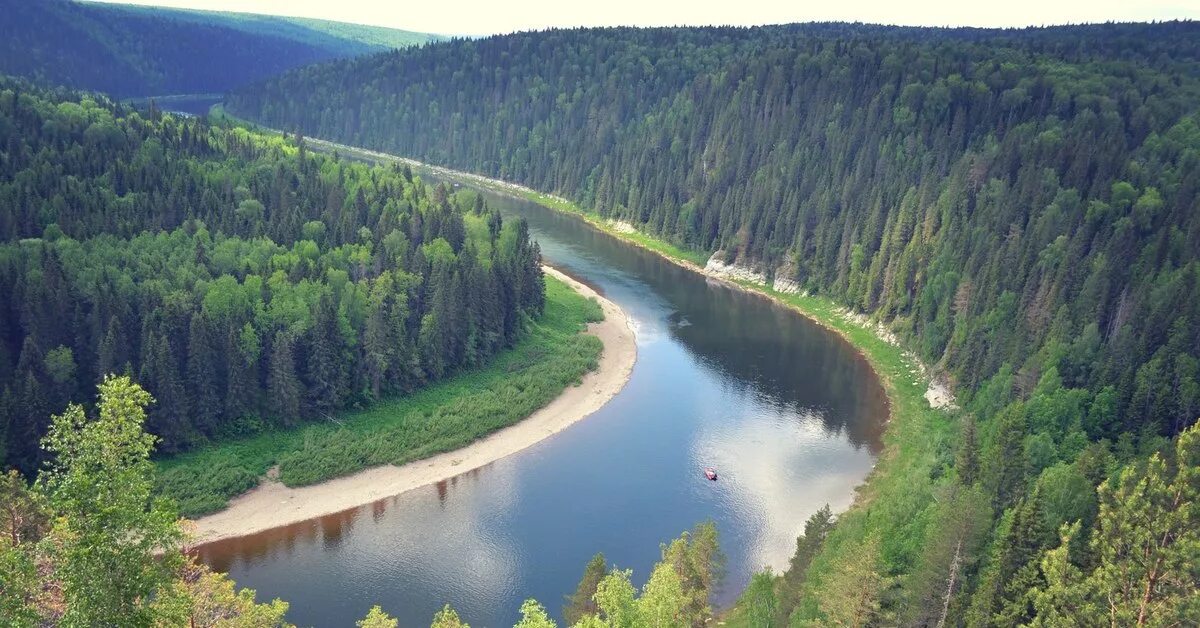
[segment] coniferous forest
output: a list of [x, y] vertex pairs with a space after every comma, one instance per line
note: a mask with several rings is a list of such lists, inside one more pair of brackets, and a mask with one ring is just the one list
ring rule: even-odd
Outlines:
[[[601, 225], [615, 221], [684, 252], [754, 273], [774, 297], [847, 308], [881, 324], [954, 390], [957, 408], [912, 410], [895, 384], [885, 450], [849, 512], [821, 509], [805, 523], [786, 571], [757, 573], [731, 609], [711, 608], [722, 567], [715, 526], [706, 523], [666, 545], [640, 592], [630, 572], [593, 557], [562, 613], [571, 625], [591, 628], [690, 626], [1149, 626], [1200, 626], [1200, 95], [1200, 24], [1190, 21], [1014, 29], [910, 28], [831, 23], [742, 28], [586, 28], [454, 40], [355, 58], [361, 44], [307, 42], [145, 13], [51, 2], [22, 5], [0, 69], [27, 77], [0, 80], [0, 462], [0, 539], [0, 625], [287, 626], [284, 601], [265, 604], [187, 557], [177, 514], [215, 510], [275, 465], [287, 483], [303, 484], [463, 443], [526, 415], [594, 365], [598, 346], [518, 350], [535, 334], [558, 346], [597, 316], [595, 302], [560, 307], [524, 220], [504, 219], [474, 194], [426, 184], [406, 166], [370, 166], [312, 150], [306, 136], [375, 149], [510, 181], [562, 196]], [[274, 136], [226, 121], [133, 110], [104, 95], [48, 86], [61, 84], [118, 93], [227, 89], [230, 113], [284, 132]], [[344, 430], [334, 419], [399, 399], [417, 400], [399, 425]], [[217, 44], [212, 58], [129, 45], [150, 42]], [[528, 600], [519, 627], [554, 627], [546, 607]], [[420, 394], [430, 391], [466, 401], [440, 415]], [[466, 626], [449, 605], [433, 618], [439, 628]], [[397, 626], [376, 606], [359, 626]], [[538, 358], [550, 387], [530, 384]], [[236, 454], [215, 445], [252, 442]]]
[[7, 209], [0, 219], [0, 292], [8, 296], [0, 310], [0, 387], [4, 392], [5, 464], [32, 474], [42, 462], [39, 445], [50, 418], [73, 400], [86, 399], [103, 375], [129, 373], [158, 400], [149, 410], [148, 429], [159, 437], [158, 451], [168, 453], [270, 427], [288, 427], [395, 394], [407, 393], [460, 370], [478, 365], [519, 338], [524, 318], [540, 312], [544, 301], [539, 254], [520, 221], [505, 222], [481, 205], [460, 209], [445, 187], [427, 188], [404, 169], [380, 169], [307, 152], [301, 140], [298, 145], [241, 130], [210, 126], [206, 119], [135, 113], [99, 96], [43, 91], [13, 80], [0, 84], [0, 126], [6, 151], [0, 166], [0, 201]]
[[820, 538], [802, 538], [791, 570], [777, 582], [773, 621], [922, 625], [1091, 625], [1108, 594], [1113, 625], [1141, 624], [1150, 605], [1182, 625], [1195, 621], [1199, 559], [1171, 525], [1141, 531], [1161, 545], [1106, 545], [1138, 516], [1197, 523], [1178, 500], [1197, 489], [1192, 475], [1181, 475], [1177, 492], [1146, 495], [1174, 472], [1141, 468], [1155, 451], [1181, 474], [1193, 474], [1188, 454], [1176, 459], [1170, 442], [1200, 417], [1200, 44], [1200, 26], [1189, 21], [996, 31], [896, 28], [834, 24], [732, 29], [582, 29], [497, 36], [303, 68], [233, 93], [230, 110], [265, 124], [486, 174], [565, 196], [604, 219], [623, 220], [658, 238], [759, 272], [777, 286], [824, 295], [885, 322], [952, 382], [964, 407], [949, 439], [929, 448], [910, 499], [884, 497], [823, 555]]

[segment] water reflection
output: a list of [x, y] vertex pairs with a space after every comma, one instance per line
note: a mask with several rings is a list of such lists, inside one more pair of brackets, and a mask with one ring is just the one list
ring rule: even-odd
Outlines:
[[[706, 518], [716, 521], [728, 559], [727, 582], [716, 602], [730, 603], [755, 569], [784, 567], [805, 519], [824, 504], [845, 507], [874, 462], [886, 400], [864, 361], [841, 340], [765, 299], [702, 278], [592, 230], [578, 220], [494, 195], [488, 201], [509, 216], [525, 215], [548, 261], [596, 288], [627, 310], [637, 329], [639, 358], [627, 388], [592, 417], [522, 453], [440, 483], [336, 515], [201, 548], [202, 558], [268, 598], [278, 596], [292, 602], [291, 621], [306, 625], [350, 625], [377, 602], [408, 626], [423, 626], [443, 603], [452, 603], [473, 627], [512, 625], [522, 599], [536, 597], [555, 613], [593, 553], [600, 550], [617, 566], [633, 568], [639, 585], [658, 556], [659, 544]], [[720, 468], [720, 482], [706, 481], [700, 470], [709, 464]]]

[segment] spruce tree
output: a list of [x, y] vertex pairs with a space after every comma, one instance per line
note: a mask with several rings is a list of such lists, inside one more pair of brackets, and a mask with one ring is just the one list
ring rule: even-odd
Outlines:
[[306, 363], [305, 361], [308, 405], [320, 416], [328, 415], [341, 407], [346, 394], [346, 347], [338, 325], [337, 315], [331, 299], [328, 295], [323, 295], [317, 305], [312, 328], [308, 332], [309, 339]]
[[201, 313], [193, 314], [189, 327], [187, 361], [187, 378], [191, 404], [191, 415], [196, 427], [209, 436], [213, 435], [223, 411], [221, 395], [221, 381], [218, 370], [218, 356], [212, 330]]
[[293, 427], [300, 419], [301, 385], [297, 376], [293, 348], [294, 341], [287, 331], [278, 331], [272, 343], [268, 375], [268, 392], [270, 416], [279, 424]]
[[608, 571], [607, 563], [602, 553], [597, 553], [588, 563], [574, 593], [568, 596], [563, 611], [563, 616], [568, 626], [572, 626], [580, 621], [586, 615], [594, 615], [599, 610], [594, 598], [597, 587]]

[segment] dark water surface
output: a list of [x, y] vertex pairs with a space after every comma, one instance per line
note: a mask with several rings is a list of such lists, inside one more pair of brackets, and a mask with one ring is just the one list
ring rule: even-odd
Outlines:
[[[885, 395], [867, 365], [845, 342], [801, 317], [758, 296], [728, 288], [598, 232], [580, 220], [522, 201], [487, 193], [490, 205], [527, 218], [548, 262], [598, 289], [626, 310], [635, 325], [639, 355], [630, 383], [618, 396], [591, 417], [529, 449], [452, 480], [335, 515], [202, 548], [202, 559], [268, 599], [278, 596], [292, 603], [289, 618], [300, 625], [350, 626], [377, 602], [405, 627], [427, 626], [435, 610], [450, 602], [474, 628], [512, 626], [522, 599], [537, 597], [556, 617], [592, 554], [602, 550], [612, 565], [634, 569], [635, 584], [641, 586], [659, 555], [659, 545], [707, 518], [717, 523], [728, 572], [715, 602], [728, 605], [758, 569], [784, 569], [806, 517], [826, 503], [843, 509], [872, 466], [886, 412]], [[718, 467], [721, 480], [709, 483], [701, 473], [705, 466]]]

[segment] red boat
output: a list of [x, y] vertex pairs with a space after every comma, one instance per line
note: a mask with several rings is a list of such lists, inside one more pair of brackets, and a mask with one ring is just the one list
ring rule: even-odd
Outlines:
[[704, 473], [707, 478], [712, 481], [716, 481], [718, 478], [717, 473], [715, 469], [711, 467], [704, 469]]

